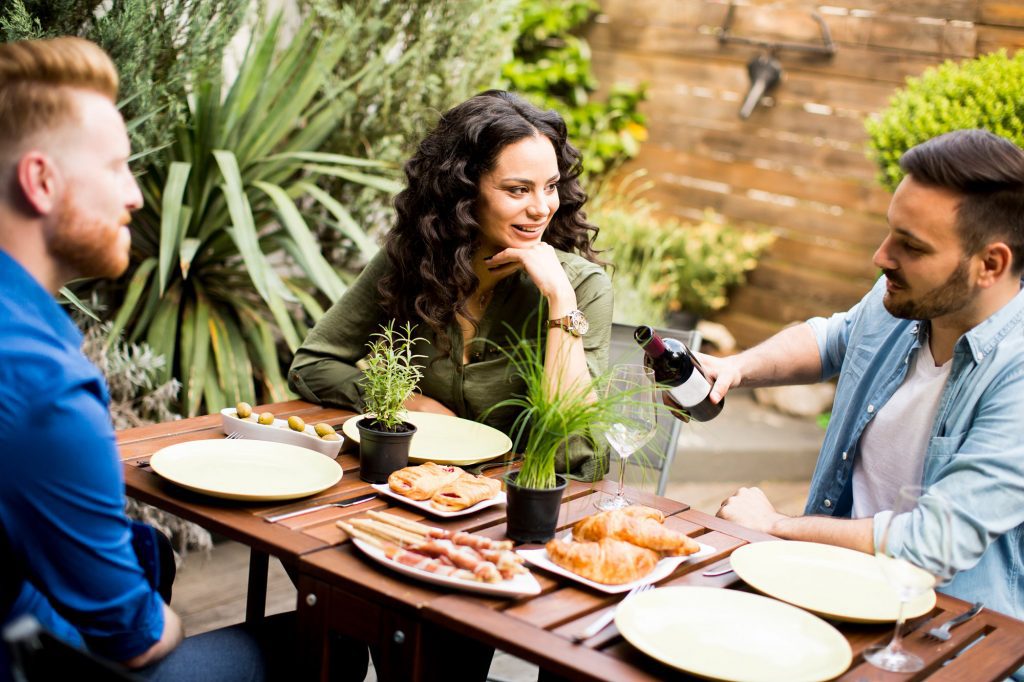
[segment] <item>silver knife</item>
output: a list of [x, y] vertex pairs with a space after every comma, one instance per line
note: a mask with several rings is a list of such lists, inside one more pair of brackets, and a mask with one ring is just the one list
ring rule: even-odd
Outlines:
[[345, 507], [357, 504], [371, 500], [378, 496], [375, 492], [336, 502], [328, 503], [302, 509], [272, 516], [264, 517], [264, 520], [271, 523], [275, 523], [286, 519], [305, 514], [332, 507]]

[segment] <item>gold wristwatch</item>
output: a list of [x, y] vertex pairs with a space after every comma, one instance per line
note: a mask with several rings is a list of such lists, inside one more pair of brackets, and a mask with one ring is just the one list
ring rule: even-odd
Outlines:
[[580, 337], [586, 334], [589, 329], [589, 323], [582, 312], [577, 309], [560, 318], [549, 320], [548, 323], [549, 328], [560, 328], [576, 337]]

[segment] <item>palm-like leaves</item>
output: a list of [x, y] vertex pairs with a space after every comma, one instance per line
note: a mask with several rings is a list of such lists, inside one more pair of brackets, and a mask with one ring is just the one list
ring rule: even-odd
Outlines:
[[168, 358], [167, 369], [183, 382], [182, 411], [194, 416], [203, 404], [211, 411], [240, 400], [280, 400], [288, 395], [277, 352], [278, 333], [292, 351], [307, 331], [306, 320], [323, 314], [317, 294], [334, 301], [345, 289], [345, 283], [322, 255], [308, 216], [324, 215], [322, 223], [340, 229], [367, 258], [375, 248], [340, 204], [315, 186], [317, 176], [330, 175], [392, 193], [399, 189], [393, 169], [373, 161], [315, 152], [336, 127], [339, 115], [333, 103], [331, 73], [347, 40], [336, 34], [328, 42], [307, 23], [283, 50], [277, 51], [278, 19], [251, 46], [237, 77], [224, 97], [217, 77], [196, 83], [188, 124], [177, 131], [176, 142], [162, 152], [165, 163], [153, 165], [140, 181], [147, 204], [133, 222], [133, 271], [127, 283], [111, 336], [127, 329], [131, 341], [142, 337]]

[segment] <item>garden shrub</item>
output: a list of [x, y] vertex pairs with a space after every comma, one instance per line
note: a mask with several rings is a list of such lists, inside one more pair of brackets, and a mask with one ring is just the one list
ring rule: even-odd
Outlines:
[[920, 77], [907, 79], [907, 85], [891, 98], [888, 108], [865, 122], [873, 155], [880, 168], [880, 182], [891, 191], [896, 188], [903, 176], [898, 164], [900, 156], [910, 148], [935, 136], [958, 129], [983, 128], [1011, 140], [1020, 146], [1024, 146], [1024, 100], [1021, 96], [1021, 85], [1024, 81], [1024, 50], [1009, 58], [1005, 50], [956, 63], [948, 61], [941, 65], [927, 69]]

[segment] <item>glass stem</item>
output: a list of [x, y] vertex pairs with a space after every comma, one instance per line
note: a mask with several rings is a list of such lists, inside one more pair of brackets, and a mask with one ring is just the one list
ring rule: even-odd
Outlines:
[[619, 472], [618, 491], [616, 497], [620, 499], [624, 497], [624, 480], [625, 464], [627, 457], [620, 454], [620, 467]]
[[899, 653], [903, 653], [904, 650], [902, 642], [902, 630], [904, 622], [904, 612], [905, 602], [901, 599], [899, 602], [898, 611], [894, 634], [888, 648], [892, 652]]

